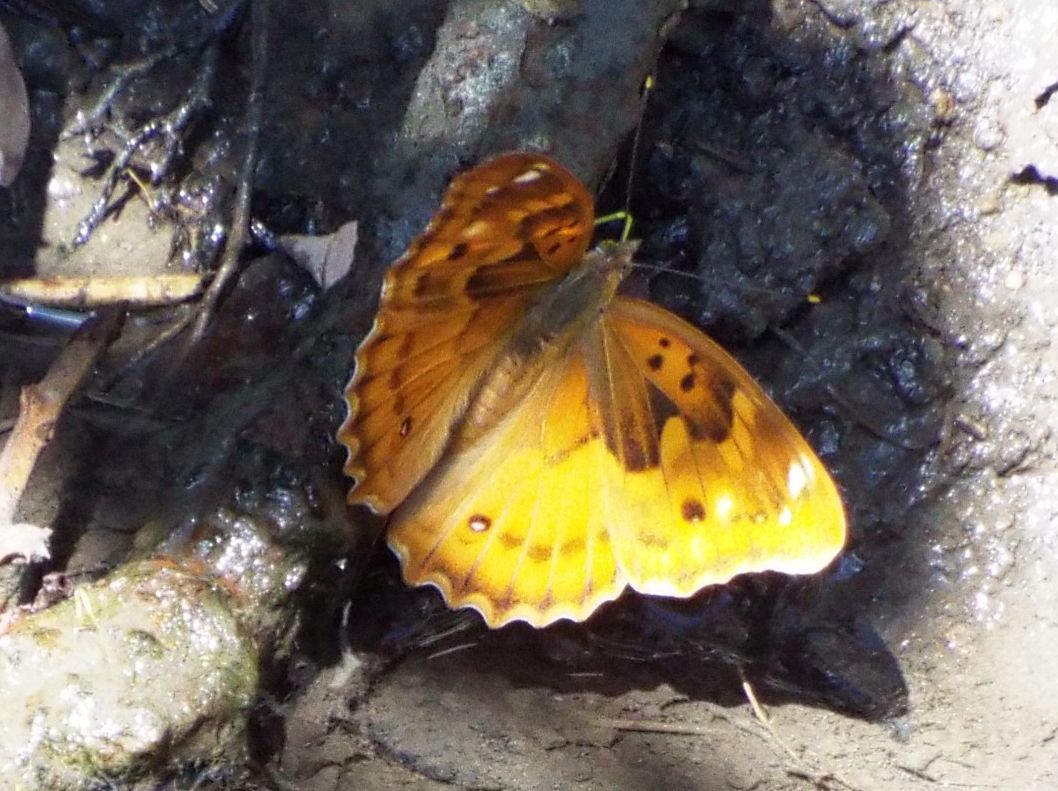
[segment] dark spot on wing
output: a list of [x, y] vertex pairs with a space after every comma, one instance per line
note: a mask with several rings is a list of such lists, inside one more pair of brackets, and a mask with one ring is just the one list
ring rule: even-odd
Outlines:
[[432, 272], [427, 271], [421, 273], [417, 276], [413, 290], [413, 293], [416, 298], [426, 300], [444, 295], [446, 291], [446, 280], [434, 277]]
[[402, 338], [400, 346], [398, 350], [398, 359], [402, 360], [408, 357], [411, 353], [415, 346], [415, 331], [407, 331]]
[[682, 503], [681, 510], [681, 514], [684, 520], [688, 522], [701, 522], [706, 518], [705, 509], [701, 501], [695, 498], [688, 498]]
[[709, 382], [710, 389], [716, 399], [721, 402], [730, 405], [735, 392], [736, 392], [737, 386], [734, 380], [722, 374], [716, 373], [710, 377]]
[[561, 555], [580, 554], [586, 550], [586, 541], [582, 538], [576, 538], [565, 541], [558, 547], [558, 553]]
[[510, 550], [521, 546], [524, 542], [524, 538], [521, 536], [513, 535], [502, 531], [499, 536], [500, 541], [506, 549]]
[[534, 544], [529, 548], [528, 553], [529, 558], [536, 563], [542, 563], [549, 559], [552, 555], [553, 551], [552, 547], [546, 545]]
[[465, 291], [467, 295], [475, 299], [520, 291], [528, 285], [538, 283], [539, 277], [527, 263], [539, 260], [539, 256], [531, 244], [525, 244], [518, 252], [503, 261], [478, 267], [466, 282]]
[[686, 393], [691, 391], [694, 387], [696, 379], [693, 373], [686, 373], [681, 379], [679, 385], [680, 390]]
[[735, 382], [722, 374], [711, 373], [706, 380], [706, 388], [710, 397], [706, 398], [695, 398], [685, 406], [684, 411], [680, 414], [692, 439], [699, 441], [708, 440], [718, 444], [725, 441], [730, 433], [734, 418], [732, 398], [736, 388]]
[[658, 466], [660, 457], [656, 443], [646, 441], [626, 434], [623, 438], [623, 452], [622, 456], [623, 466], [630, 472], [636, 472]]
[[639, 535], [640, 543], [652, 549], [663, 550], [668, 548], [671, 542], [666, 536], [660, 533], [644, 530]]
[[558, 235], [567, 236], [580, 225], [580, 217], [576, 204], [571, 198], [567, 203], [529, 214], [519, 223], [519, 238], [526, 241], [533, 239], [542, 239]]
[[455, 261], [464, 257], [469, 250], [469, 245], [465, 242], [460, 242], [455, 245], [449, 253], [447, 257], [449, 261]]
[[663, 355], [659, 354], [654, 354], [647, 359], [647, 365], [650, 370], [656, 372], [662, 368], [664, 361]]
[[615, 423], [613, 415], [607, 415], [603, 428], [608, 449], [622, 462], [622, 466], [629, 472], [636, 472], [658, 466], [660, 460], [660, 452], [657, 439], [657, 434], [653, 426], [639, 426], [633, 419], [620, 426]]
[[560, 449], [557, 452], [546, 455], [546, 463], [550, 465], [556, 465], [564, 461], [571, 454], [576, 450], [582, 447], [597, 436], [595, 432], [590, 432], [577, 437], [565, 447]]

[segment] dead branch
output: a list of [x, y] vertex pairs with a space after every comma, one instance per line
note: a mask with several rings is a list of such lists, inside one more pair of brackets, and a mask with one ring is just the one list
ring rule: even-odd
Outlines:
[[204, 276], [196, 274], [172, 274], [152, 276], [34, 278], [17, 279], [0, 282], [0, 297], [11, 297], [24, 302], [79, 309], [121, 303], [137, 306], [159, 306], [181, 302], [200, 294], [204, 284]]
[[[112, 309], [87, 322], [74, 336], [41, 381], [23, 388], [20, 394], [20, 409], [18, 418], [6, 444], [0, 454], [0, 545], [7, 554], [26, 554], [10, 543], [21, 537], [39, 539], [41, 535], [14, 523], [15, 511], [37, 459], [50, 440], [63, 409], [82, 381], [91, 370], [118, 328], [123, 310]], [[41, 555], [39, 542], [35, 541], [25, 550], [31, 555]]]
[[252, 5], [252, 74], [246, 121], [246, 147], [240, 173], [230, 232], [220, 266], [205, 296], [192, 333], [184, 349], [184, 353], [202, 339], [216, 308], [239, 269], [240, 258], [249, 236], [250, 207], [254, 171], [257, 162], [262, 119], [268, 56], [268, 37], [270, 6], [269, 0], [259, 0]]

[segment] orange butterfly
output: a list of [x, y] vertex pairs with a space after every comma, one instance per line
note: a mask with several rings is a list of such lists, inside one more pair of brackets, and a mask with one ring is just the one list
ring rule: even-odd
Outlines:
[[435, 585], [451, 607], [474, 607], [492, 628], [518, 619], [540, 627], [563, 618], [582, 620], [630, 586], [641, 593], [683, 597], [742, 573], [767, 570], [806, 575], [824, 568], [845, 544], [845, 518], [836, 486], [805, 440], [739, 364], [699, 330], [652, 303], [615, 295], [637, 245], [626, 241], [588, 252], [593, 229], [593, 198], [584, 185], [560, 164], [540, 154], [509, 152], [455, 177], [437, 215], [386, 275], [375, 325], [357, 351], [355, 371], [346, 391], [350, 414], [337, 435], [350, 452], [344, 471], [356, 479], [348, 500], [389, 516], [387, 542], [400, 559], [406, 583]]

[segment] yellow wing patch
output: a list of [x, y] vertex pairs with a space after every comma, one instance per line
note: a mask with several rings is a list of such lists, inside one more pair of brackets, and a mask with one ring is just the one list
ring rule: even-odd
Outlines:
[[392, 516], [387, 535], [388, 543], [400, 559], [406, 582], [436, 585], [451, 606], [473, 606], [493, 628], [516, 619], [540, 626], [561, 618], [583, 620], [603, 602], [616, 598], [625, 586], [610, 548], [602, 497], [606, 490], [602, 476], [608, 454], [594, 424], [583, 361], [571, 356], [544, 374], [515, 410], [467, 450], [443, 462]]

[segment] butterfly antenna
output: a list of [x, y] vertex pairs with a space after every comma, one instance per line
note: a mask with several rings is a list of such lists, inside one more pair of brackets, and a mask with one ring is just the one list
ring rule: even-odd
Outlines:
[[[624, 209], [628, 217], [626, 224], [626, 229], [629, 234], [631, 230], [631, 211], [630, 206], [637, 161], [642, 134], [643, 125], [649, 98], [655, 84], [654, 74], [648, 74], [644, 80], [641, 92], [641, 104], [639, 116], [633, 135], [628, 176], [626, 185], [625, 204]], [[622, 237], [622, 241], [626, 241], [626, 237]]]
[[670, 266], [650, 264], [639, 262], [635, 262], [636, 269], [643, 270], [657, 274], [664, 274], [687, 278], [700, 283], [703, 279], [699, 274], [675, 269]]
[[650, 74], [645, 78], [641, 91], [641, 105], [639, 117], [633, 135], [628, 175], [623, 209], [597, 218], [594, 224], [599, 225], [620, 220], [623, 222], [619, 242], [626, 242], [631, 236], [633, 224], [633, 217], [630, 206], [636, 165], [642, 132], [643, 124], [648, 97], [655, 84], [654, 76]]

